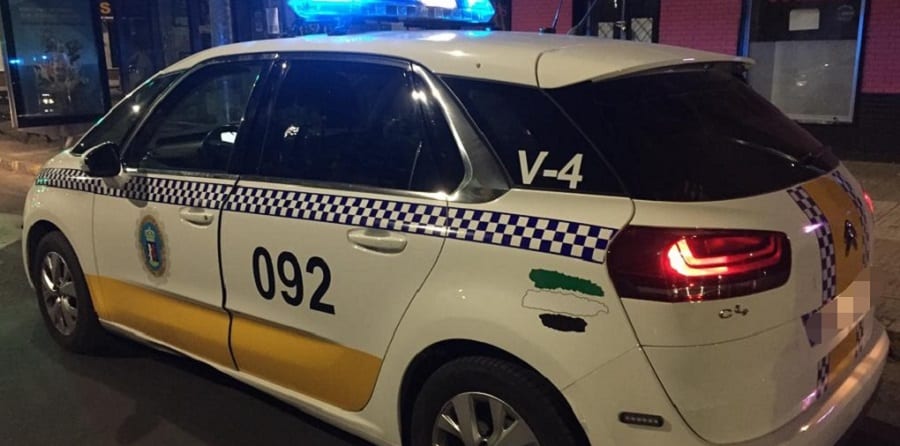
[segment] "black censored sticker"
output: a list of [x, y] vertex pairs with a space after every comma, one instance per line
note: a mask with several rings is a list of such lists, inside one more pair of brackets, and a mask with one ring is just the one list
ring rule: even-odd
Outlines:
[[585, 332], [587, 323], [583, 318], [571, 317], [558, 314], [540, 314], [540, 318], [544, 326], [558, 331], [567, 332], [576, 332], [581, 333]]

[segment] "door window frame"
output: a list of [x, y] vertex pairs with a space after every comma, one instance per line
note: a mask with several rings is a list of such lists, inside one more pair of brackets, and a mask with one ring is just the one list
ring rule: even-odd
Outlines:
[[[368, 54], [325, 52], [294, 52], [280, 54], [275, 62], [269, 75], [269, 81], [259, 93], [265, 102], [258, 109], [246, 133], [255, 135], [255, 141], [263, 141], [241, 154], [240, 163], [243, 168], [235, 172], [241, 174], [241, 178], [250, 181], [305, 186], [320, 189], [328, 189], [395, 196], [477, 203], [491, 201], [509, 190], [509, 183], [498, 163], [472, 125], [466, 114], [446, 87], [434, 76], [424, 68], [409, 60], [395, 57]], [[420, 83], [430, 90], [430, 95], [443, 116], [459, 151], [464, 170], [463, 178], [455, 190], [448, 193], [415, 191], [345, 183], [269, 176], [260, 174], [263, 151], [270, 135], [266, 134], [277, 96], [292, 65], [303, 61], [344, 62], [366, 63], [397, 67], [407, 71], [415, 83]], [[425, 110], [420, 105], [418, 113], [424, 129], [433, 129], [425, 120]], [[471, 187], [483, 183], [495, 186], [487, 189]], [[472, 163], [473, 157], [480, 162], [478, 168]], [[481, 176], [482, 182], [476, 181]]]
[[[252, 122], [257, 118], [259, 108], [268, 84], [274, 63], [278, 56], [274, 53], [259, 53], [260, 54], [222, 56], [205, 60], [182, 72], [152, 103], [145, 114], [124, 139], [120, 153], [123, 164], [123, 172], [129, 174], [156, 174], [210, 178], [237, 178], [239, 171], [239, 160], [243, 159], [244, 153], [248, 151], [247, 144], [253, 140], [246, 135], [253, 130]], [[134, 137], [146, 126], [147, 122], [161, 104], [187, 79], [199, 71], [212, 65], [254, 62], [263, 61], [259, 77], [250, 94], [239, 129], [232, 154], [225, 168], [221, 172], [197, 171], [186, 169], [158, 169], [124, 166], [124, 160], [129, 150], [133, 150]]]

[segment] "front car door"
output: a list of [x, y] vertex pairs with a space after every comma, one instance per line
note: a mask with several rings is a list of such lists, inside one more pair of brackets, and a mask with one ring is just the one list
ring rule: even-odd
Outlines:
[[101, 291], [96, 303], [98, 314], [106, 323], [225, 367], [234, 367], [227, 345], [229, 318], [223, 307], [223, 297], [218, 259], [219, 212], [236, 182], [236, 176], [225, 174], [251, 93], [266, 63], [261, 61], [215, 62], [203, 65], [184, 75], [154, 107], [125, 148], [123, 173], [105, 182], [94, 206], [94, 236], [99, 276], [92, 278], [92, 288]]
[[282, 84], [273, 99], [256, 176], [242, 177], [225, 206], [222, 219], [222, 267], [227, 296], [226, 308], [233, 314], [231, 346], [239, 370], [278, 386], [347, 410], [361, 410], [369, 399], [390, 339], [404, 312], [434, 264], [444, 242], [447, 197], [460, 183], [466, 171], [458, 148], [441, 116], [430, 116], [430, 93], [418, 88], [409, 63], [381, 58], [300, 56], [280, 65]]

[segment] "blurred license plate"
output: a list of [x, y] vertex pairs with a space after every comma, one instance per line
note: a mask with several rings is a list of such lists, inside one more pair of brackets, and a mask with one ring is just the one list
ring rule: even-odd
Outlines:
[[858, 353], [859, 345], [861, 338], [861, 325], [864, 321], [860, 321], [857, 326], [851, 329], [844, 338], [828, 355], [829, 362], [828, 382], [833, 383], [840, 379], [843, 375], [854, 363]]

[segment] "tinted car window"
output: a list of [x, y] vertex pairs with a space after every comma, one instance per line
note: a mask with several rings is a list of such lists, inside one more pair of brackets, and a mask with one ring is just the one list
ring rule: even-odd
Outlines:
[[182, 73], [173, 73], [152, 78], [141, 85], [132, 93], [118, 103], [107, 115], [102, 118], [90, 129], [73, 149], [73, 153], [79, 154], [92, 147], [105, 142], [112, 142], [121, 146], [125, 138], [131, 130], [145, 115], [149, 106], [156, 98], [172, 81]]
[[419, 191], [450, 191], [460, 181], [462, 168], [457, 148], [448, 149], [449, 131], [430, 124], [427, 132], [420, 102], [428, 101], [427, 94], [412, 88], [411, 72], [402, 67], [372, 63], [341, 61], [308, 61], [295, 61], [289, 67], [272, 109], [260, 171], [265, 176]]
[[426, 142], [415, 165], [413, 174], [415, 190], [438, 191], [450, 193], [458, 186], [464, 177], [465, 171], [459, 148], [438, 102], [431, 95], [423, 80], [414, 77], [415, 96], [418, 100], [425, 123], [426, 129]]
[[677, 201], [699, 201], [737, 198], [778, 190], [815, 177], [837, 166], [837, 159], [813, 137], [730, 72], [716, 69], [691, 69], [682, 71], [649, 74], [614, 80], [584, 83], [551, 91], [552, 95], [610, 161], [633, 197], [643, 199]]
[[445, 77], [444, 81], [461, 101], [498, 156], [514, 183], [519, 187], [617, 195], [622, 193], [620, 184], [592, 145], [564, 115], [547, 95], [537, 88], [477, 80]]
[[159, 104], [133, 139], [125, 155], [126, 166], [153, 169], [211, 172], [222, 171], [226, 169], [243, 116], [253, 88], [262, 69], [262, 62], [236, 62], [210, 65], [190, 74], [172, 90]]

